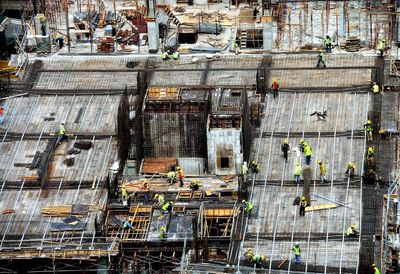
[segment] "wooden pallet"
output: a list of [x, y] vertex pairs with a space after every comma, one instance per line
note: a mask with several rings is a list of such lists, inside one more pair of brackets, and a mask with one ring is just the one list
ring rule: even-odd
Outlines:
[[188, 191], [184, 190], [186, 191], [179, 191], [176, 198], [177, 200], [182, 199], [180, 200], [185, 200], [192, 199], [193, 193], [192, 191]]

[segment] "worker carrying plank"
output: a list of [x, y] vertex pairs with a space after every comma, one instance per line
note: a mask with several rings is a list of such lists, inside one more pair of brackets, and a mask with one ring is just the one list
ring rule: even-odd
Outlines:
[[305, 216], [305, 209], [307, 206], [307, 202], [304, 196], [303, 196], [300, 201], [299, 204], [300, 208], [299, 209], [299, 216]]
[[283, 153], [283, 158], [284, 158], [286, 163], [287, 163], [288, 157], [288, 152], [290, 149], [290, 148], [289, 144], [288, 139], [284, 139], [281, 146], [281, 150]]
[[250, 201], [242, 200], [242, 204], [244, 205], [245, 215], [246, 216], [250, 219], [251, 217], [252, 212], [253, 208], [253, 206], [251, 202]]
[[346, 232], [346, 236], [349, 237], [355, 237], [359, 236], [359, 232], [356, 228], [355, 224], [351, 224], [351, 226], [347, 228]]
[[65, 141], [67, 139], [65, 127], [65, 123], [64, 121], [62, 122], [61, 123], [59, 127], [59, 132], [57, 140], [57, 144], [61, 144], [61, 142]]
[[191, 182], [190, 186], [189, 186], [192, 191], [196, 191], [199, 190], [199, 186], [197, 180], [198, 179], [193, 179]]

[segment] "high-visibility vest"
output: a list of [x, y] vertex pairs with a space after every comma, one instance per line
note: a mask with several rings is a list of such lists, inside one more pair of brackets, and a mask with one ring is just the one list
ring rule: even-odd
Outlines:
[[167, 211], [171, 204], [169, 201], [168, 203], [164, 204], [162, 208], [163, 211]]
[[319, 57], [322, 61], [325, 61], [325, 56], [323, 52], [320, 52]]
[[379, 270], [380, 269], [375, 266], [374, 269], [374, 274], [381, 274], [381, 271]]
[[121, 191], [121, 195], [123, 199], [127, 199], [129, 195], [128, 194], [127, 190], [126, 189], [122, 189]]
[[165, 201], [164, 195], [159, 195], [158, 199], [158, 203], [161, 205], [164, 205]]
[[64, 125], [60, 125], [59, 134], [60, 135], [65, 135], [65, 129]]
[[173, 179], [175, 176], [175, 172], [173, 171], [171, 171], [167, 173], [167, 177], [171, 179]]
[[382, 41], [380, 42], [379, 43], [377, 47], [378, 50], [383, 50], [384, 48], [384, 42]]
[[324, 42], [325, 45], [330, 45], [332, 42], [330, 38], [326, 38]]
[[309, 147], [308, 145], [304, 147], [305, 155], [307, 156], [311, 156], [312, 155], [312, 151], [310, 145]]
[[373, 129], [372, 124], [367, 124], [366, 123], [365, 128], [367, 132], [373, 131]]
[[374, 157], [374, 152], [372, 151], [368, 151], [367, 154], [367, 158], [370, 159]]
[[253, 206], [251, 202], [246, 202], [246, 211], [249, 211], [253, 209]]
[[376, 83], [374, 86], [373, 84], [373, 93], [379, 93], [379, 87]]
[[294, 254], [296, 255], [300, 255], [301, 254], [301, 250], [300, 247], [298, 247], [294, 246], [293, 249]]
[[161, 56], [163, 60], [164, 59], [167, 59], [168, 55], [168, 53], [167, 52], [163, 52]]
[[296, 176], [300, 176], [302, 171], [302, 169], [300, 165], [298, 166], [296, 166], [295, 174]]
[[324, 164], [321, 164], [320, 167], [320, 175], [326, 174], [325, 173], [325, 168]]
[[246, 165], [244, 163], [242, 166], [242, 174], [245, 175], [248, 173], [248, 169]]
[[179, 59], [179, 52], [175, 52], [172, 54], [172, 58], [176, 60]]

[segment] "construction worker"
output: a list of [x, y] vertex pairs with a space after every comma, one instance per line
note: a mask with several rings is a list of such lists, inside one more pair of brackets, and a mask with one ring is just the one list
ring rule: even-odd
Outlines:
[[236, 39], [234, 43], [234, 50], [236, 55], [237, 55], [241, 52], [239, 50], [239, 46], [240, 42], [239, 39]]
[[299, 211], [299, 216], [305, 216], [305, 209], [307, 206], [307, 202], [304, 196], [303, 196], [300, 201], [299, 206], [300, 206]]
[[255, 263], [257, 267], [260, 266], [261, 268], [265, 268], [264, 267], [262, 263], [265, 259], [265, 256], [261, 255], [262, 256], [258, 255], [253, 255], [251, 259], [251, 261], [254, 265]]
[[384, 129], [380, 129], [379, 131], [379, 135], [381, 140], [386, 140], [387, 138], [387, 134]]
[[251, 250], [253, 249], [248, 249], [243, 255], [247, 260], [247, 261], [251, 262], [254, 255], [253, 251]]
[[346, 232], [346, 236], [349, 237], [357, 237], [359, 235], [359, 231], [356, 229], [355, 224], [351, 224], [351, 226], [347, 228]]
[[128, 205], [129, 195], [126, 189], [125, 185], [124, 184], [121, 188], [121, 193], [122, 203], [124, 207], [127, 207]]
[[150, 187], [148, 182], [145, 178], [143, 182], [142, 188], [144, 192], [145, 197], [145, 201], [147, 202], [149, 201], [149, 197]]
[[63, 49], [62, 48], [64, 44], [64, 37], [62, 35], [58, 34], [56, 36], [56, 43], [60, 44], [59, 45], [59, 49]]
[[367, 162], [370, 164], [372, 164], [374, 159], [374, 152], [372, 147], [369, 147], [367, 152], [366, 159], [367, 157]]
[[283, 156], [285, 160], [286, 164], [287, 163], [288, 157], [288, 152], [290, 149], [290, 147], [287, 139], [284, 139], [281, 146], [281, 151], [283, 152]]
[[332, 45], [332, 41], [329, 35], [326, 35], [326, 37], [324, 41], [325, 48], [327, 53], [330, 53], [331, 51]]
[[309, 145], [305, 145], [307, 146], [304, 146], [304, 151], [306, 158], [306, 165], [310, 165], [312, 153], [312, 150], [310, 146]]
[[169, 52], [165, 51], [161, 54], [162, 60], [164, 60], [165, 61], [169, 59], [168, 53]]
[[184, 180], [184, 173], [182, 168], [181, 167], [177, 167], [177, 176], [179, 180], [180, 184], [180, 187], [183, 187], [184, 185], [183, 178]]
[[173, 202], [169, 202], [165, 203], [162, 207], [162, 211], [163, 209], [164, 213], [167, 213], [172, 211]]
[[271, 87], [273, 91], [273, 97], [274, 99], [277, 95], [278, 97], [279, 88], [279, 84], [275, 78], [272, 83]]
[[367, 139], [368, 141], [372, 141], [372, 137], [373, 131], [372, 121], [370, 120], [369, 119], [365, 125], [364, 123], [364, 128], [367, 134]]
[[199, 190], [199, 186], [197, 180], [198, 179], [193, 179], [190, 185], [190, 189], [193, 191], [195, 191]]
[[374, 82], [372, 88], [373, 95], [374, 94], [376, 94], [380, 92], [380, 89], [376, 82]]
[[383, 39], [378, 43], [377, 47], [377, 51], [378, 50], [380, 54], [380, 55], [378, 56], [383, 58], [385, 46], [385, 39]]
[[252, 173], [258, 174], [260, 170], [260, 168], [256, 161], [254, 159], [251, 163], [251, 167], [250, 165]]
[[130, 219], [126, 220], [123, 224], [123, 229], [132, 228], [133, 228], [132, 223], [128, 220]]
[[160, 231], [159, 238], [162, 239], [166, 238], [166, 230], [165, 226], [161, 226], [160, 229]]
[[46, 27], [47, 21], [46, 19], [42, 14], [39, 18], [41, 28], [42, 36], [46, 36]]
[[247, 216], [250, 220], [251, 216], [251, 215], [253, 207], [252, 203], [250, 201], [242, 200], [242, 204], [244, 205], [245, 212], [245, 216]]
[[61, 144], [62, 141], [66, 140], [66, 135], [65, 137], [66, 132], [65, 127], [65, 122], [61, 122], [59, 129], [58, 139], [57, 140], [57, 144]]
[[169, 185], [173, 185], [175, 182], [176, 177], [176, 173], [173, 171], [171, 171], [167, 173], [167, 180]]
[[317, 67], [318, 69], [322, 63], [324, 69], [325, 68], [326, 68], [325, 60], [325, 56], [322, 49], [321, 48], [318, 56], [318, 60]]
[[165, 204], [165, 196], [161, 194], [156, 194], [154, 197], [154, 199], [158, 200], [157, 201], [157, 205], [162, 206]]
[[4, 114], [5, 110], [3, 106], [0, 106], [0, 123], [1, 125], [4, 121]]
[[299, 143], [299, 147], [301, 152], [302, 152], [306, 151], [304, 150], [305, 146], [308, 146], [308, 143], [303, 139], [301, 139]]
[[177, 50], [173, 52], [175, 53], [172, 54], [172, 58], [175, 60], [178, 60], [180, 56], [179, 50], [178, 52]]
[[371, 268], [372, 267], [373, 274], [381, 274], [381, 272], [377, 266], [375, 265], [377, 264], [372, 264]]
[[301, 252], [300, 245], [297, 241], [292, 249], [294, 253], [294, 262], [296, 265], [300, 265], [301, 263]]
[[355, 173], [355, 168], [356, 168], [355, 164], [351, 161], [349, 161], [347, 165], [347, 169], [345, 173], [348, 176], [353, 177]]
[[300, 177], [302, 172], [302, 168], [299, 162], [297, 162], [296, 166], [295, 173], [294, 175], [296, 184], [300, 184]]
[[326, 180], [325, 176], [326, 172], [325, 166], [321, 160], [318, 160], [319, 170], [319, 174], [320, 182], [322, 183]]
[[244, 161], [241, 168], [242, 174], [244, 176], [246, 176], [248, 174], [248, 170], [247, 163], [248, 162]]

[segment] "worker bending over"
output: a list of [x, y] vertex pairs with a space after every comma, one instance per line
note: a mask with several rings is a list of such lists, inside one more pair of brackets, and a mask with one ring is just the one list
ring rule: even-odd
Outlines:
[[256, 161], [254, 159], [251, 163], [251, 167], [250, 165], [252, 173], [258, 174], [260, 170], [260, 168]]
[[162, 209], [164, 213], [168, 213], [172, 211], [173, 203], [172, 201], [170, 202], [165, 203], [162, 207]]
[[347, 228], [346, 232], [346, 236], [349, 237], [355, 237], [359, 236], [359, 231], [356, 229], [355, 224], [352, 224], [351, 226]]
[[154, 197], [154, 199], [158, 200], [157, 201], [157, 205], [162, 206], [165, 204], [165, 196], [162, 194], [156, 194]]
[[175, 171], [171, 171], [167, 173], [167, 180], [169, 185], [173, 185], [175, 183], [176, 175]]
[[307, 206], [307, 202], [304, 196], [303, 196], [300, 201], [299, 205], [300, 207], [299, 212], [299, 216], [305, 216], [305, 210]]
[[356, 168], [355, 164], [351, 161], [349, 161], [347, 165], [347, 169], [345, 173], [347, 177], [348, 176], [353, 177], [355, 174], [355, 168]]
[[197, 191], [199, 190], [199, 186], [197, 180], [198, 179], [193, 179], [190, 185], [190, 189], [193, 191]]
[[253, 206], [251, 202], [250, 201], [242, 200], [242, 204], [244, 205], [245, 215], [246, 216], [250, 219], [251, 217]]

